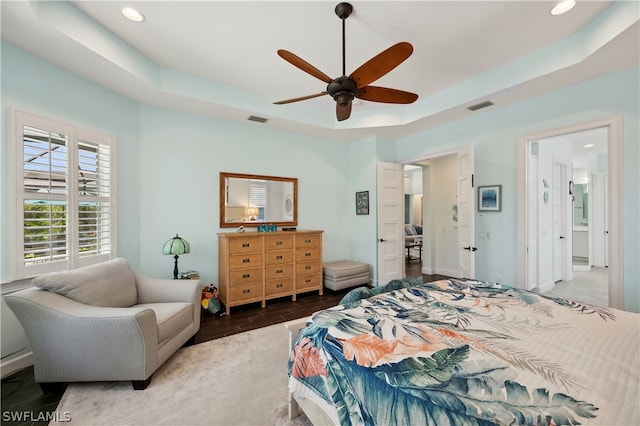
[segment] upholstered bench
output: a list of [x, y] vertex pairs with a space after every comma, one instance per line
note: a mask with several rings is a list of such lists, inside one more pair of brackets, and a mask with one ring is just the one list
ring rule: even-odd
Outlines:
[[369, 284], [369, 264], [347, 260], [339, 260], [341, 261], [328, 262], [323, 264], [323, 279], [324, 287], [328, 288], [334, 291], [356, 286]]

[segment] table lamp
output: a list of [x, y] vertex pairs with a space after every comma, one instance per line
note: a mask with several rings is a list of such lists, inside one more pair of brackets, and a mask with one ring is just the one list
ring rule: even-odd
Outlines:
[[175, 262], [174, 269], [174, 279], [178, 279], [178, 261], [179, 255], [186, 254], [190, 253], [190, 246], [188, 242], [176, 234], [176, 236], [168, 240], [163, 246], [162, 251], [164, 255], [174, 255]]

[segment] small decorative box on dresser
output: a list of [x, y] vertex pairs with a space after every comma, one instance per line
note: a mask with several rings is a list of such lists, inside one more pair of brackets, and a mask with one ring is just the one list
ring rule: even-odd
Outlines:
[[230, 233], [219, 233], [219, 274], [218, 281], [220, 298], [226, 309], [226, 314], [230, 315], [230, 307], [260, 301], [264, 308], [267, 300], [291, 295], [294, 302], [297, 294], [316, 290], [323, 295], [322, 266], [322, 230], [300, 230], [293, 231]]

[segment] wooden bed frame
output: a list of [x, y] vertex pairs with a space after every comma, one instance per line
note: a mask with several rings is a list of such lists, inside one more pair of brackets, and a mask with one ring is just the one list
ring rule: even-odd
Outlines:
[[[288, 401], [288, 406], [289, 418], [292, 420], [298, 417], [302, 411], [313, 425], [331, 425], [335, 423], [316, 405], [307, 399], [298, 400], [289, 392]], [[284, 324], [289, 333], [289, 353], [291, 353], [293, 346], [298, 335], [305, 325], [309, 318], [303, 318], [285, 322]]]

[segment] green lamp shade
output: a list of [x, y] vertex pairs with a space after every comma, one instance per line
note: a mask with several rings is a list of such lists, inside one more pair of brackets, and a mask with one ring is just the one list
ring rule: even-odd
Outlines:
[[176, 234], [176, 236], [168, 240], [163, 246], [162, 251], [164, 255], [180, 255], [190, 253], [190, 246], [188, 242]]

